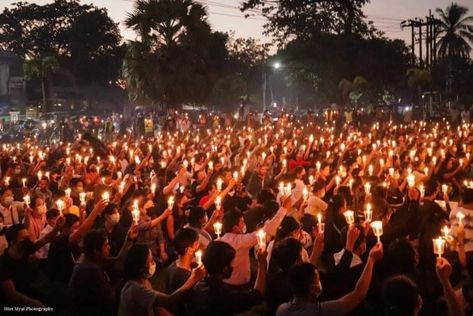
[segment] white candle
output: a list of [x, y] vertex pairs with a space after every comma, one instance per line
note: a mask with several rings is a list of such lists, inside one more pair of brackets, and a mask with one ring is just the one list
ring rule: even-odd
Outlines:
[[465, 217], [465, 216], [462, 212], [458, 212], [456, 215], [457, 218], [459, 223], [459, 228], [462, 229], [463, 229], [464, 224], [463, 221]]
[[238, 181], [239, 175], [238, 171], [234, 171], [233, 173], [233, 177], [234, 181]]
[[195, 259], [197, 266], [201, 266], [203, 264], [202, 261], [202, 249], [201, 251], [200, 249], [195, 252]]
[[285, 190], [285, 195], [287, 196], [291, 195], [292, 190], [292, 186], [289, 182], [287, 185], [286, 183]]
[[309, 192], [307, 188], [308, 187], [304, 187], [303, 192], [303, 199], [306, 201], [308, 198]]
[[412, 188], [415, 186], [415, 178], [414, 173], [413, 175], [412, 173], [408, 175], [407, 178], [407, 182], [409, 187]]
[[170, 196], [168, 199], [168, 208], [171, 209], [173, 208], [174, 202], [174, 196]]
[[56, 201], [56, 205], [61, 214], [65, 207], [65, 205], [64, 201], [63, 201], [59, 199], [59, 200]]
[[341, 177], [337, 175], [336, 177], [335, 175], [335, 182], [337, 187], [340, 185], [341, 181]]
[[441, 230], [442, 234], [443, 234], [443, 238], [446, 240], [448, 240], [449, 235], [450, 231], [449, 227], [445, 225]]
[[[150, 187], [150, 189], [153, 195], [156, 193], [157, 185], [156, 183], [152, 183]], [[125, 183], [123, 182], [122, 182], [123, 184]]]
[[216, 186], [218, 191], [221, 192], [222, 190], [223, 180], [220, 178], [218, 178], [216, 182]]
[[31, 203], [31, 199], [29, 195], [25, 195], [23, 198], [24, 201], [27, 207], [29, 207], [30, 203]]
[[217, 210], [220, 210], [221, 206], [221, 204], [222, 200], [220, 195], [216, 197], [215, 202], [215, 206]]
[[71, 190], [72, 189], [69, 188], [65, 189], [65, 194], [67, 198], [70, 198], [71, 194]]
[[263, 229], [259, 229], [257, 232], [257, 237], [258, 245], [261, 251], [264, 251], [266, 248], [266, 233]]
[[222, 223], [218, 221], [214, 223], [213, 228], [214, 226], [214, 231], [217, 236], [217, 238], [221, 238], [220, 237], [222, 230]]
[[319, 213], [317, 215], [317, 222], [318, 232], [320, 233], [324, 233], [325, 223], [322, 222], [322, 215], [323, 214]]
[[102, 199], [108, 202], [110, 199], [110, 193], [107, 191], [102, 194]]
[[442, 192], [443, 194], [447, 194], [448, 192], [448, 185], [447, 184], [443, 184], [442, 187]]
[[23, 178], [22, 181], [23, 187], [26, 187], [26, 183], [27, 179], [25, 178]]
[[371, 185], [368, 181], [364, 186], [365, 192], [368, 196], [369, 193], [370, 195]]
[[140, 212], [138, 202], [138, 200], [135, 200], [133, 203], [132, 215], [133, 221], [135, 225], [138, 224], [140, 216]]
[[279, 193], [279, 194], [283, 195], [284, 194], [285, 186], [283, 182], [280, 182], [278, 187]]
[[374, 234], [377, 238], [378, 244], [380, 241], [380, 237], [382, 236], [383, 232], [383, 226], [382, 221], [373, 221], [371, 224], [372, 229]]
[[81, 205], [86, 205], [86, 193], [84, 192], [82, 192], [79, 194]]
[[354, 211], [348, 210], [347, 212], [346, 210], [343, 214], [348, 225], [350, 225], [354, 224], [355, 219], [354, 218]]
[[433, 250], [434, 254], [436, 254], [440, 257], [443, 255], [445, 247], [445, 241], [443, 238], [439, 237], [435, 239], [432, 239], [433, 243]]
[[316, 163], [316, 170], [319, 171], [320, 171], [321, 167], [321, 164], [318, 160]]

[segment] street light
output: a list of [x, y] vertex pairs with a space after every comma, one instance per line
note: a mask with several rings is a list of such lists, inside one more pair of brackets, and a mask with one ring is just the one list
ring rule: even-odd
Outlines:
[[275, 62], [273, 65], [273, 66], [275, 69], [279, 69], [281, 66], [282, 65], [278, 62]]

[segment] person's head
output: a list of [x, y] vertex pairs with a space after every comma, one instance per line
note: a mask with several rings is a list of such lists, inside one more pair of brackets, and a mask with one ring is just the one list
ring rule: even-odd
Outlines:
[[[353, 251], [355, 253], [359, 255], [363, 254], [366, 250], [366, 240], [365, 236], [363, 232], [363, 228], [360, 224], [355, 224], [355, 227], [360, 230], [361, 233], [359, 235], [357, 239], [354, 244]], [[345, 246], [347, 241], [347, 234], [349, 226], [345, 226], [342, 230], [340, 238], [341, 238], [341, 242], [343, 246]]]
[[9, 206], [13, 203], [14, 199], [13, 191], [9, 189], [4, 189], [1, 195], [1, 203], [5, 206]]
[[321, 166], [320, 173], [322, 176], [327, 177], [330, 175], [330, 164], [327, 163], [323, 163]]
[[83, 247], [84, 255], [90, 258], [102, 259], [110, 255], [110, 247], [107, 236], [105, 231], [101, 230], [95, 230], [95, 229], [87, 232], [84, 237]]
[[302, 258], [303, 248], [301, 242], [295, 238], [287, 237], [275, 243], [274, 246], [271, 258], [274, 262], [282, 271], [287, 273], [289, 271], [290, 267], [297, 263], [306, 262], [306, 258]]
[[325, 196], [325, 181], [324, 181], [320, 179], [316, 181], [315, 181], [312, 187], [312, 191], [317, 197], [322, 198]]
[[397, 275], [390, 278], [385, 281], [382, 288], [383, 306], [386, 315], [393, 316], [417, 316], [422, 307], [422, 302], [417, 285], [412, 280], [405, 276], [401, 275]]
[[38, 196], [36, 197], [34, 197], [31, 202], [31, 206], [33, 207], [35, 213], [41, 215], [43, 215], [47, 213], [47, 208], [45, 203], [42, 197]]
[[425, 182], [424, 189], [425, 191], [424, 196], [427, 198], [434, 198], [438, 195], [439, 191], [439, 183], [436, 181], [432, 180]]
[[5, 235], [8, 244], [10, 249], [14, 251], [22, 257], [28, 256], [34, 253], [35, 249], [34, 247], [34, 243], [31, 241], [29, 233], [26, 227], [22, 224], [14, 224], [7, 229]]
[[418, 262], [418, 257], [416, 252], [413, 246], [409, 240], [405, 238], [397, 238], [389, 244], [386, 255], [386, 261], [391, 269], [391, 271], [397, 274], [406, 274], [412, 272], [415, 268]]
[[188, 219], [190, 226], [197, 228], [201, 228], [204, 227], [208, 220], [208, 218], [205, 210], [201, 207], [194, 207], [190, 209], [189, 214], [189, 219]]
[[462, 193], [461, 198], [462, 202], [464, 205], [473, 204], [473, 189], [469, 188], [465, 188]]
[[186, 256], [192, 257], [197, 250], [199, 246], [199, 237], [198, 233], [194, 230], [189, 228], [182, 228], [177, 231], [173, 241], [174, 246], [176, 251], [180, 257]]
[[114, 226], [120, 221], [120, 215], [118, 205], [117, 205], [113, 203], [109, 203], [105, 208], [103, 212], [105, 221]]
[[244, 218], [241, 212], [237, 210], [230, 210], [225, 213], [223, 217], [223, 232], [225, 233], [229, 233], [242, 234], [246, 233], [246, 225], [244, 219]]
[[313, 264], [309, 263], [300, 263], [292, 266], [289, 271], [289, 280], [290, 284], [294, 297], [299, 298], [309, 298], [321, 296], [322, 288], [318, 272]]
[[39, 178], [38, 184], [38, 188], [42, 191], [48, 190], [47, 189], [49, 185], [49, 181], [48, 178], [44, 176], [40, 180]]
[[198, 183], [200, 183], [206, 178], [206, 174], [205, 169], [203, 169], [199, 170], [196, 174], [196, 179]]
[[306, 174], [306, 173], [305, 169], [301, 166], [297, 166], [294, 171], [295, 174], [297, 179], [303, 179]]
[[53, 227], [55, 226], [57, 218], [59, 217], [60, 213], [58, 209], [53, 209], [55, 208], [48, 210], [46, 213], [46, 220], [49, 225]]
[[126, 255], [124, 263], [124, 276], [126, 280], [135, 280], [145, 278], [149, 278], [153, 276], [156, 269], [156, 265], [153, 259], [151, 251], [146, 244], [134, 244], [129, 250]]
[[332, 216], [338, 213], [340, 214], [346, 210], [346, 202], [343, 196], [339, 194], [337, 194], [333, 196], [329, 202], [327, 211], [329, 216]]
[[75, 196], [79, 196], [80, 193], [84, 192], [84, 184], [82, 180], [78, 178], [74, 178], [70, 181], [71, 191], [72, 191], [71, 194]]
[[263, 178], [264, 177], [266, 176], [268, 172], [268, 168], [265, 164], [261, 164], [261, 166], [260, 164], [257, 170], [259, 176]]
[[65, 234], [70, 234], [74, 232], [79, 228], [80, 224], [80, 220], [78, 216], [70, 213], [66, 213], [65, 215], [64, 213], [64, 224], [62, 227], [62, 232]]
[[207, 272], [211, 277], [215, 277], [223, 279], [227, 279], [231, 276], [233, 272], [233, 268], [232, 264], [236, 253], [235, 249], [227, 243], [222, 241], [211, 241], [208, 245], [204, 253], [202, 260], [204, 266]]
[[281, 240], [287, 237], [292, 237], [298, 239], [299, 239], [301, 233], [302, 227], [299, 221], [293, 217], [291, 216], [286, 216], [282, 221], [280, 227], [279, 227], [275, 237], [275, 241]]

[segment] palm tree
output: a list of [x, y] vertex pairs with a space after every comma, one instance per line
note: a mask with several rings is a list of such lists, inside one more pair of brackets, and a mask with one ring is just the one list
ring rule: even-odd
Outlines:
[[134, 10], [127, 18], [125, 22], [128, 27], [136, 31], [140, 36], [142, 41], [146, 41], [159, 47], [168, 47], [181, 42], [189, 32], [197, 32], [201, 29], [210, 29], [207, 19], [207, 14], [205, 9], [202, 5], [190, 0], [138, 0], [135, 5]]
[[58, 70], [59, 64], [56, 58], [51, 56], [47, 56], [47, 57], [25, 60], [23, 64], [23, 71], [27, 79], [31, 79], [36, 77], [40, 79], [41, 83], [42, 99], [43, 109], [46, 113], [47, 108], [46, 95], [46, 79], [49, 74], [54, 72]]
[[455, 3], [453, 3], [447, 7], [445, 11], [439, 8], [435, 9], [440, 18], [438, 21], [439, 28], [437, 44], [439, 56], [444, 57], [461, 57], [468, 58], [472, 48], [473, 40], [473, 16], [466, 16], [468, 12], [468, 8], [459, 5]]
[[362, 76], [356, 76], [352, 81], [344, 79], [339, 82], [339, 87], [342, 93], [342, 97], [346, 100], [348, 97], [356, 105], [361, 97], [363, 96], [363, 91], [368, 87], [368, 81]]

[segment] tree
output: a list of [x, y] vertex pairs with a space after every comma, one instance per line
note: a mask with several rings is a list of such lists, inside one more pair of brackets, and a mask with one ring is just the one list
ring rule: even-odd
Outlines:
[[342, 97], [346, 100], [348, 98], [356, 105], [361, 97], [363, 96], [363, 91], [368, 87], [368, 81], [364, 77], [360, 76], [356, 76], [352, 81], [344, 79], [338, 85], [342, 93]]
[[45, 82], [48, 75], [58, 70], [59, 64], [55, 57], [48, 56], [48, 57], [39, 58], [26, 60], [23, 64], [23, 71], [25, 75], [28, 79], [39, 78], [41, 82], [42, 101], [43, 107], [43, 111], [47, 112], [47, 105], [46, 86]]
[[32, 3], [22, 2], [15, 3], [11, 8], [5, 8], [0, 15], [0, 48], [10, 51], [24, 58], [35, 59], [45, 56], [55, 56], [62, 67], [71, 71], [75, 75], [78, 82], [87, 85], [95, 83], [105, 85], [117, 79], [123, 53], [120, 46], [121, 38], [117, 24], [112, 21], [105, 9], [101, 9], [92, 5], [81, 5], [78, 0], [56, 0], [43, 6]]
[[406, 74], [407, 78], [407, 84], [410, 89], [417, 92], [417, 101], [420, 101], [420, 97], [422, 93], [422, 90], [429, 85], [432, 81], [432, 76], [430, 71], [425, 69], [412, 68], [408, 70]]
[[438, 52], [441, 57], [459, 57], [468, 58], [472, 49], [471, 45], [473, 44], [473, 16], [466, 16], [468, 13], [468, 8], [459, 5], [455, 3], [453, 3], [447, 7], [445, 11], [439, 8], [435, 9], [440, 18], [438, 21], [439, 28], [437, 44], [438, 46]]
[[261, 14], [266, 17], [269, 21], [265, 26], [266, 34], [273, 35], [281, 45], [292, 39], [303, 39], [308, 40], [312, 38], [314, 34], [325, 33], [341, 34], [350, 35], [355, 34], [368, 35], [373, 34], [374, 30], [372, 24], [365, 22], [362, 7], [370, 0], [338, 0], [334, 1], [326, 0], [280, 0], [276, 1], [254, 0], [245, 0], [242, 5], [241, 10], [249, 15], [254, 14]]

